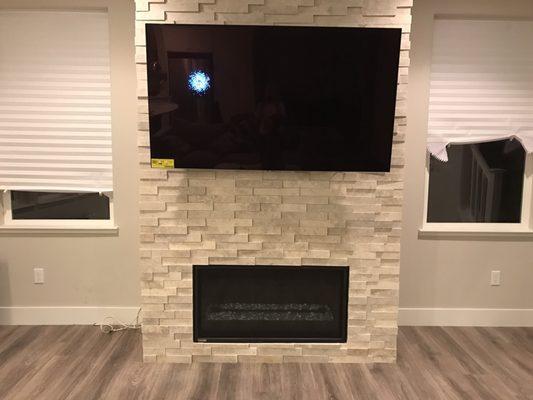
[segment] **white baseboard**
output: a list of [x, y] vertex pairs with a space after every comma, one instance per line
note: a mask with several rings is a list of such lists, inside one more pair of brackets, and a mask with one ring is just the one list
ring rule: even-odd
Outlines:
[[128, 324], [135, 320], [139, 307], [16, 307], [0, 307], [0, 325], [91, 325], [95, 323], [100, 323], [104, 318], [109, 317], [117, 318], [121, 321]]
[[533, 327], [533, 309], [496, 309], [474, 308], [399, 308], [399, 325], [408, 326], [482, 326], [505, 327]]

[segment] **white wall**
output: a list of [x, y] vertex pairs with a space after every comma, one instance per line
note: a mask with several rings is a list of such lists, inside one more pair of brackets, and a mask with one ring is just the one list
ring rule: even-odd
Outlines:
[[[108, 8], [110, 26], [113, 150], [116, 222], [120, 233], [110, 236], [78, 235], [0, 235], [0, 323], [88, 323], [99, 320], [105, 315], [118, 315], [125, 318], [135, 315], [140, 299], [138, 259], [138, 188], [136, 137], [136, 76], [134, 58], [134, 5], [132, 0], [1, 0], [0, 9], [67, 9]], [[45, 267], [45, 285], [33, 285], [33, 267]]]
[[[533, 243], [531, 238], [522, 240], [497, 238], [483, 240], [479, 238], [456, 239], [418, 239], [418, 230], [421, 225], [424, 201], [424, 172], [426, 156], [425, 152], [430, 68], [432, 47], [434, 15], [508, 18], [533, 18], [533, 3], [529, 0], [415, 0], [413, 12], [411, 64], [409, 80], [408, 111], [408, 124], [405, 179], [400, 286], [401, 323], [486, 324], [533, 325]], [[493, 287], [489, 284], [491, 270], [502, 270], [502, 285]]]
[[[2, 0], [0, 8], [50, 8], [109, 7], [111, 31], [114, 153], [116, 218], [120, 229], [118, 236], [105, 237], [25, 236], [0, 236], [0, 323], [15, 322], [89, 322], [105, 315], [119, 312], [131, 315], [140, 300], [138, 264], [137, 199], [136, 105], [134, 51], [134, 6], [132, 0]], [[529, 0], [415, 0], [413, 19], [406, 160], [400, 292], [401, 322], [420, 323], [503, 324], [532, 323], [533, 295], [533, 243], [529, 241], [505, 240], [418, 240], [418, 229], [422, 221], [424, 184], [425, 136], [433, 18], [434, 14], [533, 18], [533, 3]], [[32, 283], [32, 269], [36, 266], [46, 268], [46, 284], [37, 286]], [[502, 285], [494, 288], [488, 284], [492, 268], [502, 270]], [[41, 310], [32, 307], [52, 307]], [[114, 310], [102, 307], [120, 307]]]

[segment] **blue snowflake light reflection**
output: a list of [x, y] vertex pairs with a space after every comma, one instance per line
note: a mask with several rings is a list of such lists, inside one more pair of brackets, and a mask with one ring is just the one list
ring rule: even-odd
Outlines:
[[200, 70], [197, 70], [190, 73], [188, 77], [188, 85], [189, 89], [195, 93], [200, 95], [205, 94], [210, 87], [210, 82], [211, 78], [204, 72]]

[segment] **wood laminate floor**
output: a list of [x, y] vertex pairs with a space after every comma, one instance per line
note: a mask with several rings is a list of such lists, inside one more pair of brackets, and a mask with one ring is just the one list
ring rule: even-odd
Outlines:
[[441, 399], [533, 399], [533, 328], [475, 328], [401, 327], [399, 333], [397, 364], [344, 365], [308, 364], [196, 364], [190, 365], [168, 364], [141, 364], [141, 335], [135, 331], [120, 332], [109, 335], [102, 334], [97, 327], [79, 326], [5, 326], [0, 328], [0, 399], [58, 400], [63, 399], [87, 400], [92, 399], [132, 400], [137, 399], [196, 399], [200, 400], [223, 399], [306, 399], [422, 399], [426, 400]]

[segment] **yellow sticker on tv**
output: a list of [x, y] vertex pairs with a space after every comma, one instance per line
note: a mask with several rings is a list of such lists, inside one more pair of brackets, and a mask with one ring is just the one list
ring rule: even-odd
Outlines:
[[151, 159], [151, 167], [154, 168], [174, 168], [174, 159]]

